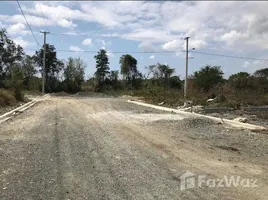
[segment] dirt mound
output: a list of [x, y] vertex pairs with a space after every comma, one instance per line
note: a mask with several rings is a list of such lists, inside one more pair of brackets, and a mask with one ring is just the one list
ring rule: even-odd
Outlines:
[[52, 93], [49, 95], [54, 96], [69, 96], [69, 94], [65, 92], [61, 91], [63, 92]]
[[77, 92], [77, 93], [72, 96], [76, 96], [79, 97], [80, 96], [81, 97], [94, 96], [97, 94], [94, 92]]
[[78, 92], [72, 96], [79, 97], [106, 97], [106, 95], [101, 93], [91, 92]]

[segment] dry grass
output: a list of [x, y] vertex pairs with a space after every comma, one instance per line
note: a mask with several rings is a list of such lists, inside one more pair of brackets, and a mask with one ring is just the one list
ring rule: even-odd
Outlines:
[[16, 103], [17, 102], [13, 91], [10, 90], [0, 89], [0, 106], [2, 107], [15, 105]]
[[[237, 91], [228, 87], [229, 88], [215, 88], [208, 92], [204, 92], [199, 90], [195, 88], [189, 88], [188, 93], [188, 99], [193, 101], [194, 105], [201, 105], [217, 107], [229, 107], [237, 109], [247, 106], [263, 106], [268, 105], [268, 95], [262, 92], [250, 90]], [[182, 90], [177, 90], [173, 89], [165, 90], [159, 87], [155, 87], [151, 88], [146, 88], [139, 90], [128, 91], [124, 91], [124, 94], [128, 94], [128, 95], [144, 97], [145, 101], [150, 103], [157, 104], [161, 102], [165, 102], [165, 105], [169, 107], [175, 107], [183, 105], [184, 99]], [[207, 101], [209, 98], [213, 98], [217, 96], [217, 100], [213, 102], [208, 104]]]

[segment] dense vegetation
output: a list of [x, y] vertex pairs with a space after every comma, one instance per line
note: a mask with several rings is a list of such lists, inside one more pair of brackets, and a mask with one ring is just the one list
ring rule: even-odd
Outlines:
[[[47, 93], [63, 91], [69, 93], [75, 93], [79, 91], [91, 91], [108, 93], [117, 95], [126, 94], [140, 96], [144, 97], [148, 101], [155, 103], [164, 102], [172, 107], [183, 104], [183, 90], [184, 80], [181, 80], [179, 76], [174, 75], [176, 69], [164, 64], [159, 63], [145, 67], [146, 73], [142, 73], [137, 69], [138, 61], [132, 55], [126, 54], [121, 56], [118, 63], [120, 70], [110, 70], [109, 63], [109, 58], [106, 51], [102, 48], [94, 57], [96, 64], [96, 69], [94, 77], [84, 81], [84, 71], [86, 66], [83, 60], [71, 57], [66, 60], [60, 60], [57, 56], [57, 50], [53, 45], [47, 44], [45, 73], [46, 79], [45, 90]], [[203, 67], [189, 76], [188, 99], [193, 100], [194, 104], [206, 104], [206, 99], [217, 97], [216, 105], [222, 105], [236, 107], [243, 105], [268, 105], [268, 68], [261, 69], [252, 74], [245, 72], [240, 72], [232, 75], [226, 80], [220, 66], [212, 66], [208, 65]], [[7, 105], [16, 100], [23, 101], [23, 91], [33, 91], [40, 92], [42, 83], [41, 76], [43, 68], [43, 47], [32, 56], [26, 55], [23, 48], [13, 42], [7, 35], [6, 30], [0, 30], [0, 106]]]
[[[0, 31], [0, 106], [13, 104], [17, 101], [23, 101], [23, 91], [40, 92], [42, 85], [42, 80], [41, 76], [43, 68], [43, 47], [32, 56], [26, 55], [22, 47], [14, 43], [7, 35], [6, 31], [4, 29]], [[84, 70], [86, 66], [80, 58], [70, 58], [66, 61], [58, 59], [56, 50], [53, 45], [47, 44], [46, 47], [46, 58], [45, 75], [46, 79], [45, 86], [45, 91], [49, 93], [52, 92], [57, 92], [64, 91], [70, 93], [75, 93], [81, 90], [81, 86], [84, 81]]]

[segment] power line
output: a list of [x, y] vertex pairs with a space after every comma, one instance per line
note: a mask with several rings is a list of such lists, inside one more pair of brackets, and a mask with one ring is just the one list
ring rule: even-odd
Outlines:
[[[38, 32], [42, 30], [41, 29], [40, 27], [36, 22], [34, 18], [33, 21], [38, 29], [39, 29]], [[39, 17], [38, 13], [37, 12], [35, 8], [34, 10], [36, 15]], [[34, 3], [32, 2], [33, 7], [34, 5]]]
[[47, 31], [49, 32], [49, 31], [46, 21], [45, 17], [43, 13], [42, 7], [40, 5], [38, 1], [37, 3], [39, 7], [40, 7], [43, 18], [43, 20], [44, 20]]
[[242, 59], [253, 60], [268, 61], [268, 59], [254, 58], [250, 57], [236, 56], [235, 56], [220, 54], [211, 53], [196, 51], [195, 50], [193, 51], [194, 50], [188, 52], [199, 54], [208, 55], [214, 56], [225, 57], [231, 58]]
[[60, 36], [71, 36], [69, 37], [77, 36], [90, 37], [93, 35], [86, 34], [72, 33], [74, 34], [62, 33], [53, 33], [52, 31], [51, 35]]
[[[199, 54], [224, 57], [247, 60], [252, 60], [267, 61], [268, 63], [268, 59], [255, 58], [249, 57], [235, 56], [219, 54], [210, 53], [197, 51], [192, 51], [192, 50], [188, 52]], [[127, 54], [125, 53], [133, 54], [137, 53], [138, 54], [153, 54], [166, 53], [170, 53], [187, 52], [183, 50], [184, 51], [145, 51], [147, 52], [141, 51], [109, 51], [109, 53], [118, 54]], [[56, 51], [61, 52], [70, 52], [87, 53], [96, 53], [100, 50], [84, 50], [76, 51], [72, 50], [56, 49]], [[26, 50], [33, 51], [31, 50], [37, 51], [39, 50], [33, 49], [24, 49]]]
[[38, 45], [41, 46], [34, 34], [26, 18], [22, 9], [18, 0], [17, 1], [18, 5], [20, 9], [27, 24], [29, 29], [30, 29], [31, 32], [33, 37], [34, 37], [35, 40]]
[[[170, 53], [183, 52], [181, 51], [156, 51], [158, 52], [154, 51], [145, 51], [147, 52], [139, 51], [109, 51], [109, 53], [121, 54], [126, 53], [142, 53], [140, 54], [145, 53], [145, 54], [148, 53]], [[100, 50], [82, 50], [78, 51], [70, 50], [57, 49], [56, 51], [61, 52], [75, 52], [90, 53], [96, 53]], [[37, 50], [35, 49], [24, 49], [27, 50]]]
[[[37, 5], [36, 7], [33, 2], [32, 3], [34, 7], [33, 8], [36, 14], [39, 18], [43, 18], [39, 15], [38, 11], [39, 12], [37, 9]], [[45, 30], [44, 26], [41, 24], [40, 25], [43, 30]], [[41, 29], [40, 30], [41, 32]]]

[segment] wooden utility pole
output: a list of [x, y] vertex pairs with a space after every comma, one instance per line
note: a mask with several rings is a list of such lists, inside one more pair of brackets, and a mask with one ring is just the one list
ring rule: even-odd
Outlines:
[[186, 103], [187, 99], [187, 87], [188, 81], [187, 83], [188, 75], [188, 51], [189, 53], [188, 49], [188, 45], [189, 39], [191, 37], [187, 37], [185, 38], [186, 42], [186, 72], [184, 86], [184, 99]]
[[42, 32], [42, 31], [40, 32], [44, 34], [44, 38], [43, 53], [43, 66], [42, 81], [42, 93], [45, 94], [45, 71], [46, 55], [46, 34], [48, 34], [51, 32], [45, 32], [47, 31]]

